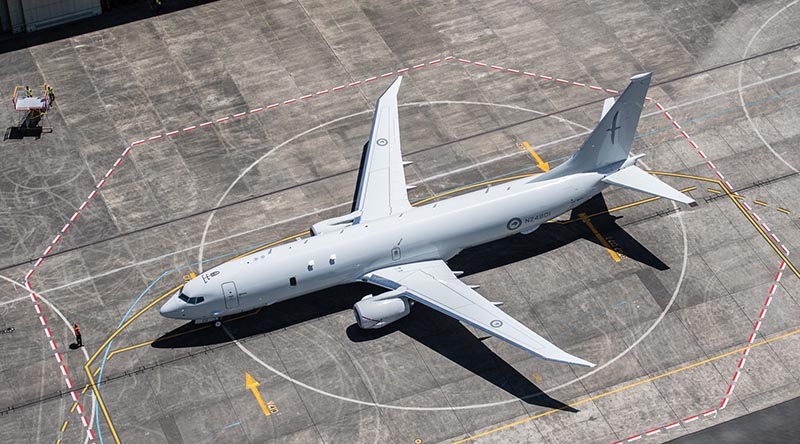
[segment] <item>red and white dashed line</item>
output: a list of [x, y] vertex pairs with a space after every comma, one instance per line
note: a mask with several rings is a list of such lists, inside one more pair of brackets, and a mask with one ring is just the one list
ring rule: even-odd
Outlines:
[[[298, 98], [287, 99], [281, 103], [276, 103], [262, 107], [255, 108], [219, 118], [196, 125], [189, 126], [180, 130], [174, 130], [161, 134], [154, 135], [131, 143], [129, 148], [138, 146], [148, 142], [153, 142], [163, 138], [176, 136], [182, 133], [190, 132], [196, 129], [210, 126], [216, 123], [223, 123], [233, 119], [237, 119], [250, 115], [259, 113], [265, 110], [272, 110], [282, 105], [289, 105], [308, 100], [316, 96], [321, 96], [333, 92], [341, 91], [347, 88], [357, 87], [376, 80], [379, 78], [385, 78], [410, 72], [412, 70], [418, 70], [428, 66], [433, 66], [438, 65], [445, 61], [455, 60], [454, 56], [448, 56], [442, 59], [435, 59], [425, 63], [421, 63], [382, 74], [379, 76], [372, 76], [362, 80], [357, 80], [345, 85], [340, 85], [329, 89], [321, 90], [315, 93], [311, 93], [303, 95]], [[501, 66], [491, 65], [490, 68], [496, 70], [504, 70]], [[459, 62], [473, 63], [459, 58]], [[477, 66], [488, 66], [488, 65], [476, 62]], [[509, 69], [508, 72], [519, 73], [517, 70]], [[535, 76], [535, 74], [529, 73], [524, 74], [530, 76]], [[114, 168], [120, 165], [115, 163]], [[127, 156], [125, 152], [122, 157]]]
[[[44, 328], [44, 332], [50, 346], [54, 353], [54, 357], [58, 365], [59, 370], [65, 378], [64, 380], [67, 387], [70, 391], [74, 389], [74, 385], [69, 375], [68, 367], [63, 362], [63, 356], [57, 351], [58, 347], [57, 343], [50, 328], [46, 317], [43, 313], [42, 307], [38, 302], [39, 299], [34, 290], [30, 279], [35, 271], [42, 263], [46, 255], [38, 260], [32, 269], [27, 272], [25, 279], [25, 287], [28, 289], [31, 300], [34, 304], [34, 309], [38, 316], [39, 322]], [[77, 403], [79, 414], [90, 439], [94, 439], [94, 434], [92, 430], [89, 426], [89, 422], [84, 413], [83, 408], [79, 401], [78, 396], [76, 391], [71, 391], [70, 394], [73, 400]], [[50, 246], [45, 252], [53, 251]], [[57, 238], [60, 238], [60, 233]]]
[[[443, 59], [437, 59], [430, 61], [427, 65], [437, 65], [444, 61], [456, 60], [463, 64], [489, 68], [494, 71], [500, 71], [548, 81], [554, 81], [555, 83], [588, 89], [613, 95], [618, 95], [619, 91], [567, 80], [520, 70], [512, 68], [504, 68], [498, 65], [491, 65], [481, 62], [476, 62], [452, 56], [448, 56]], [[681, 127], [664, 108], [661, 104], [650, 97], [646, 97], [645, 101], [654, 102], [656, 107], [663, 112], [664, 116], [698, 154], [704, 160], [708, 157]], [[119, 167], [123, 160], [131, 151], [131, 147], [135, 147], [145, 143], [159, 140], [165, 137], [177, 136], [181, 131], [175, 130], [166, 133], [135, 141], [125, 148], [119, 159], [114, 163], [114, 168]], [[333, 92], [341, 91], [348, 87], [355, 87], [376, 80], [378, 76], [373, 76], [361, 81], [356, 81], [349, 84], [335, 87], [329, 90], [321, 90], [313, 94], [307, 94], [300, 97], [301, 101], [309, 99], [315, 95], [320, 96]], [[643, 434], [634, 435], [623, 441], [628, 442], [636, 441], [644, 436], [651, 436], [665, 430], [669, 430], [681, 424], [679, 420], [661, 427], [649, 430]], [[84, 210], [96, 195], [98, 190], [105, 184], [105, 180], [113, 173], [113, 167], [91, 193], [70, 220], [72, 223], [78, 216], [79, 212]], [[234, 119], [279, 107], [281, 103], [274, 103], [265, 107], [252, 108], [249, 112], [242, 112], [233, 114]], [[765, 314], [772, 297], [768, 296], [752, 332], [749, 340], [751, 344]], [[381, 79], [423, 68], [426, 64], [416, 64], [409, 68], [403, 68], [393, 72], [388, 72], [380, 75]], [[716, 414], [718, 410], [712, 409], [704, 412], [700, 415], [694, 415], [681, 420], [685, 424], [697, 420], [700, 416], [705, 417]], [[724, 181], [726, 187], [731, 191], [733, 187], [716, 168], [710, 160], [707, 164], [719, 179]], [[30, 283], [34, 268], [26, 275], [25, 282], [26, 286], [30, 291], [31, 301], [36, 302], [37, 298]], [[216, 119], [213, 123], [211, 120], [200, 124], [201, 129], [217, 123], [222, 123], [231, 120], [230, 115]], [[81, 415], [82, 422], [86, 428], [90, 439], [94, 439], [94, 434], [85, 415]], [[789, 251], [772, 232], [770, 236], [784, 254], [788, 255]], [[50, 245], [34, 267], [39, 267], [47, 256], [53, 251]], [[745, 201], [741, 203], [756, 220], [761, 221], [758, 216]], [[727, 403], [727, 399], [733, 391], [733, 383], [727, 391], [725, 400], [720, 404], [720, 411]], [[283, 101], [284, 106], [299, 102], [294, 98]], [[58, 234], [51, 244], [56, 245], [61, 239], [63, 234]], [[55, 340], [49, 339], [52, 350], [58, 349]], [[49, 327], [45, 327], [45, 333], [48, 338], [52, 338], [52, 334]], [[183, 129], [182, 132], [189, 132], [199, 127], [190, 126]], [[72, 388], [71, 380], [68, 376], [65, 380], [68, 387]], [[78, 400], [76, 392], [72, 391], [71, 395], [77, 404]], [[744, 356], [739, 363], [739, 369], [744, 365], [745, 359]], [[66, 233], [70, 226], [69, 222], [61, 232]], [[56, 360], [61, 364], [61, 356], [56, 352]], [[770, 296], [776, 291], [774, 283], [770, 291]], [[734, 376], [734, 383], [739, 377], [738, 369]], [[66, 367], [62, 365], [62, 372], [68, 375]], [[41, 315], [40, 320], [44, 324], [47, 320]], [[778, 282], [780, 278], [780, 271], [774, 280]], [[785, 263], [781, 262], [781, 270], [785, 267]], [[744, 353], [745, 357], [749, 351], [749, 346]], [[37, 314], [42, 309], [37, 305]], [[769, 231], [768, 227], [763, 225], [764, 230]], [[82, 406], [78, 410], [82, 414]]]
[[[739, 378], [747, 356], [759, 329], [762, 325], [770, 302], [782, 275], [782, 271], [787, 264], [782, 261], [763, 306], [748, 338], [748, 344], [745, 349], [725, 395], [718, 408], [707, 410], [698, 415], [693, 415], [658, 428], [652, 429], [644, 433], [631, 436], [614, 444], [639, 440], [644, 436], [649, 436], [659, 433], [662, 429], [667, 431], [681, 424], [687, 424], [702, 418], [714, 415], [727, 406], [729, 398], [733, 392], [736, 382]], [[733, 186], [707, 157], [697, 144], [673, 117], [669, 112], [665, 111], [665, 107], [653, 98], [646, 97], [647, 101], [654, 103], [656, 107], [687, 142], [692, 149], [702, 158], [713, 173], [736, 197], [742, 197], [733, 191]], [[760, 227], [786, 256], [790, 253], [788, 249], [752, 209], [746, 202], [742, 201], [742, 205], [753, 219], [758, 222]], [[582, 83], [569, 81], [564, 79], [543, 75], [537, 75], [523, 71], [526, 76], [535, 77], [539, 79], [556, 83], [578, 87], [587, 87]], [[589, 85], [588, 89], [613, 95], [618, 95], [619, 91], [612, 89]], [[479, 62], [470, 63], [468, 59], [457, 59], [462, 63], [485, 68], [487, 64]], [[506, 68], [506, 72], [519, 73], [519, 70]], [[489, 66], [494, 69], [495, 65]]]
[[[62, 356], [58, 351], [58, 345], [49, 326], [33, 287], [31, 279], [34, 273], [43, 263], [80, 215], [104, 186], [118, 167], [122, 164], [123, 158], [129, 155], [133, 147], [137, 147], [148, 142], [154, 142], [166, 137], [171, 137], [190, 132], [200, 128], [211, 126], [215, 123], [222, 123], [231, 120], [231, 116], [226, 116], [210, 121], [185, 127], [181, 130], [175, 130], [134, 141], [125, 149], [104, 176], [95, 186], [87, 198], [73, 214], [43, 253], [37, 260], [34, 265], [25, 275], [24, 284], [28, 291], [40, 324], [44, 327], [44, 332], [50, 346], [54, 353], [54, 357], [63, 376], [71, 397], [76, 404], [76, 408], [90, 440], [95, 440], [95, 435], [86, 416], [82, 405], [79, 401], [79, 397]], [[247, 112], [241, 112], [231, 115], [235, 119], [278, 107], [281, 103], [276, 103], [263, 107], [252, 108]], [[353, 87], [361, 85], [363, 81], [356, 81], [349, 84], [348, 87]], [[291, 104], [296, 103], [298, 99], [290, 99], [283, 102], [283, 104]], [[436, 65], [442, 62], [442, 59], [436, 59], [427, 64]], [[378, 79], [377, 75], [366, 79], [363, 84]], [[312, 98], [312, 93], [300, 97], [300, 101]], [[411, 68], [404, 68], [395, 72], [399, 74], [408, 72]], [[315, 94], [320, 96], [328, 93], [330, 90], [321, 90]], [[389, 77], [396, 74], [394, 72], [382, 74], [381, 78]], [[414, 70], [423, 68], [425, 63], [412, 66]], [[335, 91], [343, 90], [345, 85], [331, 89]], [[446, 57], [444, 61], [453, 60], [453, 57]]]
[[[144, 143], [144, 139], [134, 142], [122, 152], [120, 156], [114, 163], [114, 167], [108, 170], [104, 176], [95, 186], [87, 198], [73, 214], [69, 220], [46, 248], [30, 270], [25, 274], [24, 284], [28, 291], [40, 324], [44, 327], [44, 333], [52, 350], [60, 371], [64, 377], [64, 383], [70, 391], [70, 396], [76, 404], [77, 410], [90, 440], [94, 440], [95, 436], [89, 421], [79, 400], [78, 392], [74, 390], [74, 385], [62, 355], [58, 351], [58, 345], [48, 324], [47, 318], [43, 313], [42, 306], [38, 303], [38, 299], [31, 280], [35, 272], [53, 252], [54, 246], [58, 244], [68, 232], [81, 213], [97, 195], [99, 190], [103, 188], [114, 172], [122, 163], [123, 158], [131, 152], [131, 147], [137, 146]], [[160, 137], [150, 137], [150, 140], [156, 140]]]
[[[705, 411], [699, 414], [690, 416], [678, 421], [673, 422], [657, 429], [653, 429], [649, 432], [645, 433], [645, 436], [650, 436], [650, 432], [662, 429], [669, 430], [681, 424], [687, 424], [716, 414], [726, 408], [733, 393], [736, 385], [741, 376], [749, 354], [758, 332], [762, 325], [767, 312], [777, 288], [777, 283], [781, 280], [782, 272], [786, 266], [785, 260], [780, 262], [779, 268], [769, 289], [768, 294], [759, 312], [758, 317], [753, 326], [747, 340], [747, 346], [743, 349], [741, 357], [737, 363], [736, 369], [731, 377], [731, 381], [726, 390], [724, 396], [720, 402], [718, 408], [713, 408]], [[624, 442], [630, 442], [631, 438], [641, 437], [641, 435], [635, 435], [625, 440], [617, 441], [613, 444], [618, 444]]]
[[726, 407], [733, 392], [746, 362], [746, 358], [749, 354], [752, 345], [759, 330], [762, 325], [770, 304], [772, 300], [782, 276], [782, 272], [786, 266], [786, 262], [782, 260], [774, 277], [774, 281], [771, 285], [765, 300], [759, 312], [758, 317], [748, 337], [748, 344], [742, 352], [742, 356], [738, 362], [737, 368], [734, 372], [729, 385], [724, 396], [720, 402], [719, 409], [722, 410]]

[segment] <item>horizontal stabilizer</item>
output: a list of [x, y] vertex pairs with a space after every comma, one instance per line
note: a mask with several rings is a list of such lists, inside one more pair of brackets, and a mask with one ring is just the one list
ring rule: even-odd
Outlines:
[[691, 198], [671, 187], [657, 178], [649, 174], [634, 165], [620, 170], [602, 179], [603, 182], [638, 191], [672, 200], [678, 202], [686, 204], [691, 204], [696, 202]]

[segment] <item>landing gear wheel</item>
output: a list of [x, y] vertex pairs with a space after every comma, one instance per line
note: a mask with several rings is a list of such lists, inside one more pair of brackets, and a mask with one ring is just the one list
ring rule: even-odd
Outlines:
[[219, 327], [223, 324], [219, 321], [216, 321], [214, 324], [215, 327]]

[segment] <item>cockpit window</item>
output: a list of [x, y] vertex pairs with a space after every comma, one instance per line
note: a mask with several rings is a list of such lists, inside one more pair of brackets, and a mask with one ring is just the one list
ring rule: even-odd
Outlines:
[[188, 297], [183, 294], [182, 293], [179, 297], [179, 298], [188, 304], [192, 305], [196, 305], [203, 302], [204, 301], [204, 297]]

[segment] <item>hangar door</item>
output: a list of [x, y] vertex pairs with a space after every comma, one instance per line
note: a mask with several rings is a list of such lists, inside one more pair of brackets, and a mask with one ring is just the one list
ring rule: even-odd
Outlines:
[[239, 306], [238, 294], [234, 282], [227, 282], [222, 284], [222, 290], [225, 301], [226, 308], [235, 308]]

